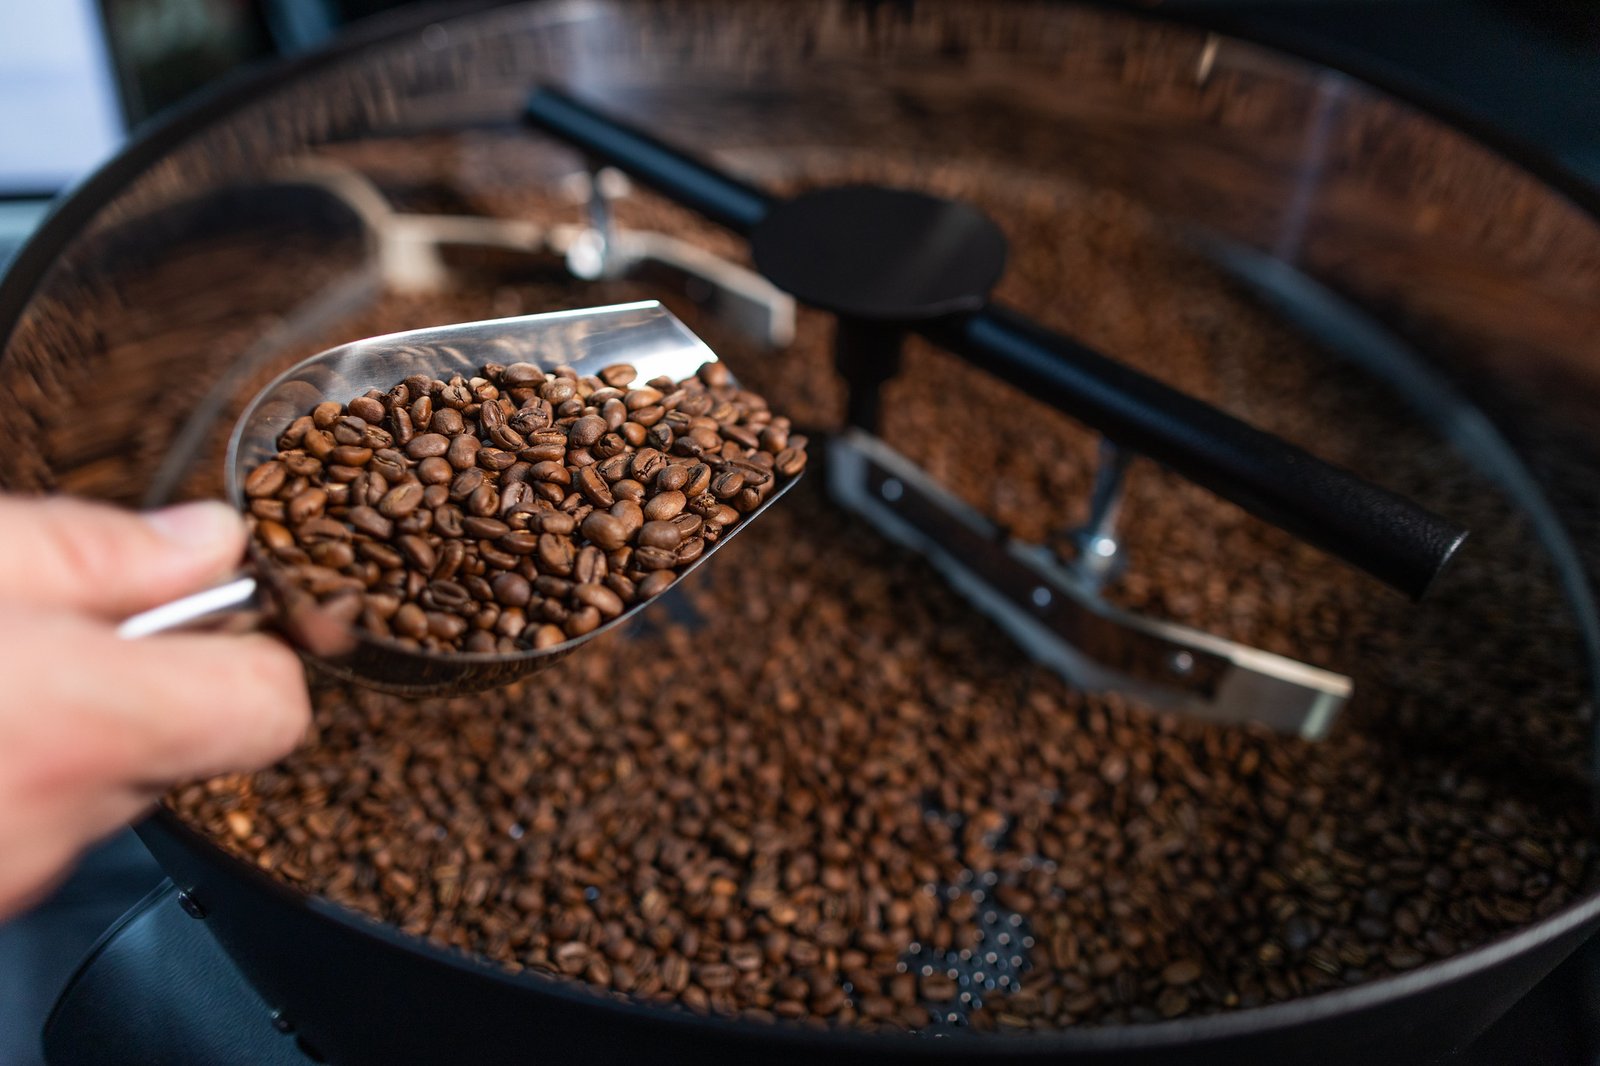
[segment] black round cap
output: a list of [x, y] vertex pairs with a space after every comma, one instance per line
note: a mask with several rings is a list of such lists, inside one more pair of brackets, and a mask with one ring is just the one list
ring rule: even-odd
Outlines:
[[750, 235], [754, 264], [772, 283], [806, 303], [843, 316], [866, 320], [913, 322], [981, 308], [1005, 267], [1007, 242], [996, 224], [973, 206], [913, 191], [861, 185], [828, 188], [796, 196], [772, 208]]

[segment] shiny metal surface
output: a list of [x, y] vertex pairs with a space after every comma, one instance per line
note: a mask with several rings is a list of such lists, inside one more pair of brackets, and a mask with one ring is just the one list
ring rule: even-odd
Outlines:
[[997, 623], [1034, 659], [1087, 690], [1120, 692], [1161, 708], [1229, 724], [1253, 723], [1310, 740], [1323, 738], [1354, 691], [1351, 677], [1192, 629], [1125, 611], [1099, 597], [1098, 574], [1061, 565], [1043, 547], [1015, 542], [931, 480], [920, 468], [869, 435], [852, 431], [829, 441], [829, 488], [832, 495], [891, 539], [925, 556], [968, 600]]

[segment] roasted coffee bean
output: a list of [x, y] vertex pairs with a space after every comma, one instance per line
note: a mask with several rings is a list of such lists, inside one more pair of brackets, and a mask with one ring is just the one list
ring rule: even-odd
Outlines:
[[450, 438], [440, 433], [433, 432], [418, 435], [404, 448], [407, 456], [414, 459], [421, 459], [444, 456], [450, 446]]
[[432, 574], [437, 564], [437, 552], [433, 544], [422, 536], [416, 535], [409, 535], [400, 537], [397, 543], [401, 553], [413, 569], [424, 574]]
[[463, 432], [465, 428], [465, 423], [460, 410], [456, 405], [450, 405], [436, 411], [430, 425], [430, 432], [453, 437]]
[[719, 499], [726, 500], [737, 495], [743, 489], [745, 482], [744, 474], [737, 470], [727, 470], [714, 476], [710, 483], [710, 492]]
[[[610, 436], [614, 436], [625, 444], [619, 430], [628, 420], [628, 413], [619, 396], [611, 396], [601, 400], [598, 395], [590, 399], [591, 405], [599, 404], [598, 413], [605, 423]], [[610, 393], [616, 391], [608, 389], [604, 392]]]
[[452, 438], [445, 454], [446, 460], [453, 470], [464, 472], [480, 464], [481, 443], [475, 435], [464, 433]]
[[621, 599], [614, 591], [602, 584], [592, 582], [575, 585], [572, 596], [583, 605], [596, 609], [604, 619], [614, 618], [621, 614], [624, 609], [624, 605]]
[[516, 573], [502, 573], [491, 582], [496, 601], [504, 606], [521, 608], [527, 605], [532, 594], [532, 587], [527, 579]]
[[804, 470], [806, 463], [806, 453], [799, 448], [791, 446], [777, 454], [774, 467], [779, 474], [786, 477], [796, 476]]
[[536, 549], [536, 558], [541, 571], [560, 576], [566, 576], [571, 574], [576, 552], [571, 539], [547, 533], [540, 535]]
[[676, 557], [672, 551], [655, 547], [641, 546], [634, 551], [634, 563], [642, 570], [649, 571], [670, 569], [677, 565]]
[[581, 524], [581, 531], [584, 536], [602, 549], [608, 551], [624, 546], [628, 542], [629, 530], [625, 522], [606, 512], [594, 511]]
[[674, 551], [678, 566], [685, 566], [691, 564], [703, 554], [708, 543], [703, 536], [682, 542]]
[[279, 492], [284, 486], [287, 480], [287, 471], [283, 463], [278, 461], [269, 461], [254, 468], [245, 480], [244, 489], [246, 495], [253, 498], [270, 497]]
[[450, 484], [449, 495], [451, 500], [459, 503], [466, 500], [484, 484], [486, 479], [485, 471], [477, 467], [471, 467], [460, 471], [452, 480]]
[[324, 513], [327, 503], [328, 495], [325, 489], [312, 487], [295, 494], [287, 503], [285, 511], [287, 522], [297, 525], [311, 518], [319, 517]]
[[574, 563], [571, 579], [575, 584], [593, 583], [601, 581], [608, 574], [608, 566], [605, 553], [595, 545], [589, 544], [578, 550]]
[[570, 485], [573, 479], [571, 472], [566, 466], [559, 462], [545, 460], [534, 463], [530, 469], [528, 475], [529, 479], [536, 482], [548, 482], [561, 485]]
[[486, 516], [473, 515], [463, 518], [462, 527], [465, 535], [475, 538], [491, 540], [507, 535], [511, 530], [510, 526], [498, 519]]
[[561, 461], [565, 457], [568, 447], [568, 440], [565, 433], [558, 429], [544, 429], [529, 434], [519, 456], [529, 462], [552, 461]]
[[535, 508], [536, 493], [526, 482], [514, 482], [509, 484], [502, 484], [499, 508], [502, 518], [514, 512], [531, 511]]
[[622, 389], [629, 385], [637, 375], [636, 368], [629, 364], [615, 364], [601, 370], [598, 376], [607, 385], [613, 388]]
[[674, 463], [660, 468], [656, 478], [656, 489], [661, 492], [682, 492], [688, 484], [690, 479], [690, 467], [678, 463]]
[[455, 470], [443, 457], [433, 456], [422, 459], [416, 466], [416, 475], [423, 485], [446, 485], [453, 479]]
[[579, 637], [591, 632], [599, 626], [602, 620], [600, 612], [593, 606], [585, 606], [570, 612], [564, 625], [565, 630], [570, 637]]
[[544, 624], [536, 627], [530, 639], [525, 631], [523, 639], [529, 640], [535, 649], [546, 649], [564, 643], [568, 637], [560, 627], [552, 624]]
[[417, 510], [422, 505], [424, 486], [419, 482], [412, 481], [402, 483], [389, 490], [379, 502], [377, 508], [382, 515], [392, 519], [403, 519]]
[[597, 416], [583, 416], [573, 423], [569, 433], [569, 447], [588, 447], [597, 443], [608, 430], [605, 420]]
[[415, 433], [425, 433], [431, 429], [431, 421], [433, 413], [433, 403], [431, 397], [427, 395], [421, 395], [412, 400], [409, 409], [409, 416]]
[[678, 528], [669, 521], [657, 521], [645, 522], [638, 532], [638, 543], [640, 547], [674, 550], [683, 542], [683, 537]]
[[622, 480], [628, 472], [630, 457], [625, 455], [617, 455], [608, 459], [595, 463], [595, 468], [608, 484]]
[[597, 507], [610, 507], [615, 501], [609, 486], [596, 467], [587, 466], [580, 469], [574, 481], [576, 487], [590, 503]]
[[670, 570], [658, 570], [648, 574], [644, 579], [637, 584], [637, 591], [640, 599], [649, 599], [658, 595], [671, 585], [676, 579], [676, 575]]
[[311, 478], [317, 476], [321, 472], [323, 465], [321, 461], [299, 450], [293, 450], [282, 453], [279, 458], [290, 476]]
[[393, 443], [402, 447], [409, 443], [415, 436], [416, 432], [408, 411], [403, 407], [396, 406], [389, 415], [389, 419], [392, 429]]
[[331, 435], [324, 430], [313, 430], [305, 433], [300, 442], [302, 448], [310, 455], [320, 461], [326, 461], [332, 450], [336, 445]]
[[447, 538], [456, 538], [464, 535], [464, 516], [460, 508], [453, 505], [440, 505], [432, 509], [433, 519], [433, 530], [441, 536]]
[[364, 505], [350, 508], [345, 519], [357, 531], [380, 540], [386, 539], [393, 534], [393, 522], [372, 507]]
[[[404, 557], [400, 551], [388, 544], [371, 541], [360, 541], [355, 545], [356, 553], [359, 557], [384, 569], [396, 569], [404, 563]], [[377, 576], [369, 571], [363, 578], [364, 582], [370, 584], [375, 582]]]
[[541, 398], [535, 397], [507, 419], [508, 426], [528, 439], [540, 431], [548, 429], [553, 423], [554, 413], [549, 403]]
[[687, 480], [679, 489], [690, 499], [703, 495], [709, 490], [712, 473], [710, 467], [703, 463], [694, 463], [688, 466]]
[[477, 463], [486, 470], [492, 472], [499, 472], [506, 471], [518, 462], [517, 454], [500, 448], [484, 447], [477, 452]]
[[576, 387], [573, 381], [562, 377], [555, 377], [545, 382], [539, 389], [539, 396], [550, 404], [558, 406], [570, 400], [576, 396]]
[[490, 484], [481, 484], [469, 495], [464, 508], [472, 515], [477, 516], [492, 516], [499, 512], [500, 497], [496, 488]]
[[282, 523], [287, 520], [286, 516], [287, 510], [286, 506], [281, 499], [256, 499], [250, 501], [248, 509], [249, 513], [258, 518]]
[[620, 573], [614, 573], [608, 572], [603, 580], [603, 584], [614, 592], [625, 605], [630, 605], [636, 602], [638, 598], [636, 585], [632, 580]]
[[459, 540], [448, 540], [441, 545], [438, 552], [438, 561], [431, 574], [425, 575], [434, 580], [451, 580], [458, 574], [465, 559], [466, 551], [465, 544]]
[[541, 385], [544, 380], [544, 373], [537, 365], [529, 362], [516, 362], [505, 366], [501, 372], [499, 379], [502, 385], [508, 388], [520, 388]]
[[357, 446], [363, 444], [369, 427], [365, 420], [352, 416], [345, 415], [337, 419], [329, 428], [336, 446]]
[[275, 521], [269, 520], [262, 520], [255, 523], [254, 530], [257, 539], [269, 549], [278, 550], [295, 547], [295, 538], [288, 528]]
[[503, 535], [497, 539], [496, 544], [503, 550], [514, 555], [532, 555], [537, 549], [538, 534], [530, 530], [513, 531]]
[[630, 541], [644, 523], [643, 510], [637, 502], [629, 500], [617, 500], [609, 509], [610, 514], [622, 522], [627, 537]]
[[373, 458], [369, 463], [369, 470], [382, 474], [391, 484], [398, 483], [405, 478], [409, 465], [403, 453], [394, 449], [381, 449], [374, 452]]
[[674, 518], [682, 512], [687, 502], [685, 495], [679, 491], [662, 491], [645, 501], [643, 505], [643, 516], [650, 521], [665, 521]]

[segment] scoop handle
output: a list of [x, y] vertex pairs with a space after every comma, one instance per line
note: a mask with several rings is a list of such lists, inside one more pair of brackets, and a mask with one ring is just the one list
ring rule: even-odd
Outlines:
[[115, 634], [122, 639], [138, 639], [171, 631], [189, 629], [213, 623], [223, 618], [244, 615], [259, 610], [261, 604], [257, 579], [253, 576], [239, 575], [229, 582], [200, 591], [127, 618], [118, 627]]

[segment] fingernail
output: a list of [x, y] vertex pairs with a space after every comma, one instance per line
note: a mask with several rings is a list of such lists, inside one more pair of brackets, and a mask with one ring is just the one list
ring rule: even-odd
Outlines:
[[191, 549], [211, 548], [221, 543], [234, 541], [239, 537], [241, 518], [233, 508], [219, 501], [201, 501], [177, 505], [148, 513], [144, 517], [149, 526], [160, 536], [180, 546]]

